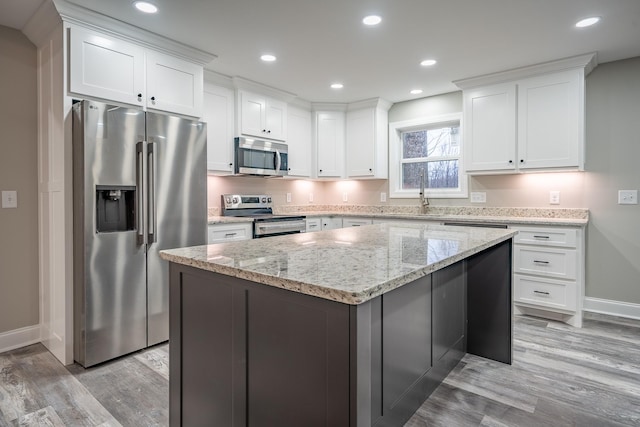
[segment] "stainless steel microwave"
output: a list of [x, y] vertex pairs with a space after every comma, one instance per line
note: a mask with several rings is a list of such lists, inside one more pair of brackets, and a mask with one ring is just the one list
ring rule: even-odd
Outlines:
[[235, 151], [235, 174], [244, 174], [268, 176], [284, 176], [288, 174], [288, 148], [286, 144], [243, 137], [236, 137], [234, 141]]

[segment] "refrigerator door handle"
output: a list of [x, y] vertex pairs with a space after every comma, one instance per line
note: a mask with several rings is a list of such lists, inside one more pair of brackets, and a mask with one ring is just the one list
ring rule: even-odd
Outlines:
[[148, 216], [147, 221], [147, 242], [150, 244], [156, 242], [155, 217], [156, 215], [155, 196], [155, 151], [154, 153], [155, 143], [149, 142], [147, 146], [147, 212]]
[[136, 202], [135, 221], [137, 229], [137, 244], [142, 246], [145, 242], [144, 223], [144, 188], [143, 184], [144, 164], [144, 141], [141, 141], [136, 144]]

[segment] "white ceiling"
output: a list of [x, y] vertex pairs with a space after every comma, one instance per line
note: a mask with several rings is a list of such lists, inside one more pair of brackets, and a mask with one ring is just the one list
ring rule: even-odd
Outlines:
[[[157, 15], [143, 15], [132, 8], [132, 0], [67, 0], [76, 4], [219, 56], [205, 68], [225, 75], [242, 77], [293, 93], [306, 100], [318, 102], [350, 102], [379, 96], [393, 102], [457, 90], [451, 81], [596, 51], [601, 63], [640, 55], [640, 0], [271, 0], [150, 0], [161, 9]], [[0, 5], [0, 24], [19, 28], [42, 0], [1, 0]], [[578, 29], [573, 24], [579, 19], [593, 15], [602, 16], [602, 21], [594, 27]], [[384, 21], [376, 27], [365, 27], [360, 21], [367, 14], [379, 14]], [[263, 63], [258, 57], [264, 53], [271, 53], [279, 57], [275, 63]], [[430, 68], [421, 67], [418, 62], [427, 58], [438, 59], [438, 64]], [[337, 91], [329, 88], [330, 82], [344, 82], [344, 89]], [[415, 87], [425, 91], [420, 95], [408, 94]]]

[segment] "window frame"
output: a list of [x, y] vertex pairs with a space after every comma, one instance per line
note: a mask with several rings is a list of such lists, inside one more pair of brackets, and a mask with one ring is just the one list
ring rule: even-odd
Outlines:
[[[458, 189], [433, 189], [425, 188], [425, 196], [431, 198], [468, 198], [468, 176], [464, 168], [463, 155], [463, 116], [461, 112], [448, 114], [421, 117], [409, 120], [389, 123], [389, 198], [419, 198], [419, 189], [402, 189], [402, 142], [401, 133], [407, 131], [421, 130], [426, 127], [435, 127], [439, 124], [445, 125], [457, 122], [460, 128], [460, 153], [456, 157], [459, 163], [459, 176]], [[450, 160], [454, 157], [435, 157], [429, 161]]]

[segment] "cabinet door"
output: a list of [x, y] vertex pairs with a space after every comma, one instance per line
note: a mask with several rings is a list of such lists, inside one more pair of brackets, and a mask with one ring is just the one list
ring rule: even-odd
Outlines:
[[516, 87], [514, 83], [507, 83], [471, 90], [464, 93], [464, 159], [467, 172], [499, 170], [506, 171], [515, 170], [516, 164], [515, 142], [516, 134], [515, 124], [516, 120]]
[[77, 27], [70, 27], [70, 50], [69, 89], [72, 93], [135, 105], [144, 106], [144, 51], [141, 47], [91, 31]]
[[342, 228], [343, 225], [341, 217], [323, 217], [322, 220], [322, 225], [321, 223], [322, 230], [329, 230]]
[[234, 94], [233, 90], [227, 88], [207, 85], [204, 91], [203, 119], [207, 124], [207, 170], [216, 172], [233, 173], [233, 168], [234, 109]]
[[302, 109], [289, 106], [288, 111], [288, 139], [287, 137], [288, 152], [289, 176], [311, 177], [311, 113]]
[[353, 177], [374, 176], [376, 142], [375, 109], [363, 109], [361, 110], [349, 111], [346, 116], [346, 145], [347, 177]]
[[318, 112], [316, 117], [317, 123], [317, 145], [318, 177], [343, 177], [344, 173], [344, 158], [345, 154], [344, 150], [345, 138], [345, 115], [341, 112]]
[[240, 133], [246, 135], [260, 137], [264, 137], [266, 133], [265, 116], [266, 118], [266, 99], [262, 97], [246, 92], [239, 92], [239, 99]]
[[581, 85], [581, 70], [571, 70], [564, 72], [551, 74], [522, 80], [518, 82], [518, 165], [520, 169], [552, 168], [557, 167], [583, 167], [581, 160], [582, 122], [581, 118], [584, 113]]
[[286, 103], [276, 100], [268, 99], [266, 104], [265, 119], [266, 137], [282, 141], [286, 140], [287, 128], [287, 107]]
[[202, 117], [203, 93], [203, 70], [202, 66], [157, 52], [146, 51], [147, 108], [196, 117]]

